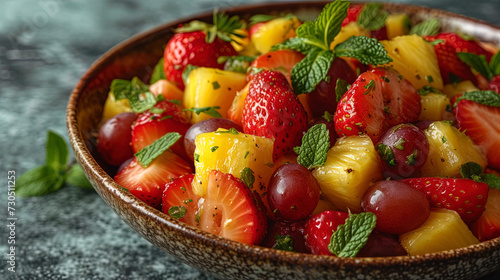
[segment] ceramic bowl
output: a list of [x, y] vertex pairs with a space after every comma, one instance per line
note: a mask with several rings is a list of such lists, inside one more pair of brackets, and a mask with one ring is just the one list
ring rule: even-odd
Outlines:
[[[173, 28], [180, 23], [197, 19], [205, 21], [211, 21], [211, 12], [194, 17], [180, 20], [163, 25], [134, 37], [113, 48], [96, 61], [77, 85], [70, 98], [67, 110], [67, 126], [71, 143], [77, 158], [97, 192], [116, 213], [129, 225], [150, 242], [181, 261], [189, 265], [218, 277], [226, 279], [427, 279], [473, 279], [492, 272], [500, 268], [500, 238], [465, 248], [417, 256], [374, 258], [343, 258], [302, 254], [246, 245], [221, 238], [182, 223], [149, 206], [122, 189], [108, 174], [110, 168], [102, 163], [96, 154], [95, 143], [95, 133], [99, 124], [111, 81], [116, 78], [127, 79], [138, 76], [147, 80], [152, 72], [153, 67], [162, 56], [164, 45], [173, 34]], [[393, 12], [406, 12], [416, 21], [431, 17], [440, 17], [444, 30], [454, 31], [459, 30], [500, 47], [500, 29], [477, 20], [446, 12], [427, 8], [395, 4], [384, 4], [387, 10]], [[264, 5], [256, 5], [230, 9], [225, 12], [247, 18], [252, 14], [293, 13], [303, 19], [314, 19], [319, 13], [326, 2], [295, 2]]]

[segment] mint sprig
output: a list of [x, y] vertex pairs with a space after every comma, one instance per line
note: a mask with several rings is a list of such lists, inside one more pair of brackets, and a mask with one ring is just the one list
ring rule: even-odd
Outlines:
[[473, 91], [465, 92], [463, 95], [456, 99], [454, 106], [456, 107], [458, 103], [462, 100], [469, 100], [475, 102], [479, 104], [496, 107], [500, 107], [500, 94], [499, 94], [494, 91], [488, 90], [484, 91], [478, 90], [480, 91]]
[[328, 151], [330, 147], [330, 139], [329, 132], [325, 124], [317, 124], [310, 128], [303, 137], [301, 146], [294, 149], [298, 153], [297, 162], [305, 167], [309, 169], [324, 165], [326, 161]]
[[148, 167], [151, 162], [177, 142], [182, 136], [182, 135], [176, 132], [172, 132], [166, 134], [151, 144], [145, 147], [138, 152], [134, 154], [140, 164], [144, 167]]
[[85, 176], [81, 167], [76, 163], [68, 163], [69, 159], [69, 153], [67, 145], [63, 138], [53, 131], [48, 131], [47, 135], [46, 152], [46, 157], [45, 164], [36, 167], [22, 174], [18, 179], [16, 183], [16, 195], [21, 196], [39, 196], [52, 193], [62, 188], [65, 183], [79, 187], [86, 188], [93, 188]]
[[156, 105], [157, 101], [156, 97], [149, 91], [149, 86], [143, 83], [138, 77], [134, 77], [131, 81], [120, 79], [114, 79], [111, 84], [110, 91], [113, 93], [116, 100], [127, 99], [130, 101], [130, 106], [132, 110], [137, 113], [141, 113], [151, 108]]
[[459, 59], [464, 62], [485, 77], [488, 81], [492, 80], [494, 76], [500, 75], [500, 56], [497, 52], [491, 59], [489, 64], [484, 55], [478, 55], [471, 53], [461, 52], [463, 53], [456, 53]]
[[384, 27], [386, 20], [388, 16], [388, 12], [383, 10], [383, 5], [379, 3], [369, 3], [364, 6], [359, 15], [357, 22], [362, 28], [372, 31], [378, 30]]
[[469, 162], [460, 166], [460, 173], [462, 177], [467, 179], [471, 179], [477, 182], [483, 182], [487, 184], [490, 188], [500, 190], [500, 177], [494, 174], [483, 173], [483, 168], [477, 163], [473, 162]]
[[332, 236], [328, 248], [330, 252], [339, 257], [355, 257], [359, 251], [363, 248], [376, 225], [376, 215], [370, 212], [364, 212], [357, 214], [351, 214], [346, 220], [344, 224], [339, 226]]
[[409, 33], [411, 35], [415, 34], [422, 37], [423, 36], [433, 36], [438, 34], [441, 27], [441, 25], [438, 19], [436, 18], [431, 18], [413, 26]]
[[[347, 15], [350, 2], [346, 1], [338, 1], [326, 4], [323, 10], [314, 22], [308, 21], [302, 24], [296, 31], [297, 36], [286, 41], [279, 45], [273, 46], [271, 50], [291, 49], [305, 54], [305, 58], [294, 66], [291, 73], [292, 86], [296, 94], [308, 93], [314, 90], [319, 83], [324, 80], [333, 61], [336, 56], [354, 57], [366, 64], [384, 64], [392, 61], [383, 47], [379, 42], [365, 39], [350, 39], [339, 48], [334, 51], [329, 48], [331, 44], [340, 31], [342, 22]], [[363, 44], [369, 44], [364, 47]]]

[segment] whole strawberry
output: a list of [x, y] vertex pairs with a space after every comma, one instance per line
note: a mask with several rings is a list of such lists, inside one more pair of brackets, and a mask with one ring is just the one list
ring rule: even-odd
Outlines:
[[242, 26], [238, 18], [234, 16], [230, 18], [227, 15], [214, 13], [214, 25], [198, 21], [194, 21], [175, 30], [177, 33], [168, 42], [164, 52], [164, 70], [167, 80], [174, 82], [180, 89], [184, 90], [184, 83], [182, 78], [182, 74], [186, 66], [190, 65], [215, 68], [223, 69], [224, 63], [218, 63], [218, 57], [223, 56], [235, 56], [237, 53], [231, 44], [231, 36], [242, 37], [233, 31]]
[[307, 129], [307, 116], [304, 108], [293, 91], [282, 73], [274, 71], [262, 71], [254, 76], [249, 87], [249, 91], [244, 104], [242, 119], [242, 124], [244, 133], [274, 139], [274, 147], [273, 156], [274, 160], [278, 159], [280, 156], [292, 151], [293, 148], [300, 145], [303, 134]]
[[468, 179], [442, 178], [432, 177], [421, 177], [402, 180], [405, 183], [425, 193], [431, 203], [431, 207], [443, 208], [456, 211], [466, 223], [470, 225], [480, 217], [484, 211], [488, 196], [489, 186], [485, 183]]
[[349, 214], [345, 212], [335, 211], [325, 211], [309, 218], [306, 223], [304, 231], [305, 241], [306, 246], [309, 251], [313, 254], [322, 255], [334, 255], [329, 251], [328, 246], [330, 243], [333, 232], [337, 230], [338, 226], [344, 224], [346, 219], [349, 217]]

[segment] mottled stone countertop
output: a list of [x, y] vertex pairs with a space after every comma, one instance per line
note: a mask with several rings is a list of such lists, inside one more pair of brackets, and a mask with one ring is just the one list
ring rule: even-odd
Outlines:
[[[95, 192], [74, 187], [65, 187], [60, 191], [46, 196], [30, 198], [16, 198], [16, 273], [8, 272], [7, 255], [8, 251], [7, 202], [7, 175], [9, 170], [14, 170], [17, 176], [44, 161], [47, 128], [64, 135], [66, 140], [65, 111], [69, 95], [79, 79], [96, 59], [111, 47], [135, 34], [149, 29], [159, 24], [203, 11], [253, 2], [273, 2], [260, 0], [189, 0], [185, 1], [159, 0], [150, 1], [130, 0], [83, 1], [77, 0], [0, 0], [0, 146], [2, 189], [0, 193], [1, 220], [0, 251], [2, 261], [0, 265], [0, 279], [213, 279], [208, 275], [181, 263], [149, 243], [130, 228], [113, 212]], [[396, 2], [407, 2], [416, 5], [425, 5], [467, 15], [500, 26], [500, 0], [471, 0], [401, 0]], [[499, 279], [499, 272], [483, 279]]]

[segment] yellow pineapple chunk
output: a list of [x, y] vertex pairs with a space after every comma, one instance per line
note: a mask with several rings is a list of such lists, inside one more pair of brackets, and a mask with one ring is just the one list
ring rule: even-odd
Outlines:
[[460, 167], [467, 162], [475, 162], [485, 168], [487, 164], [486, 158], [483, 152], [476, 147], [468, 136], [453, 126], [449, 122], [439, 121], [431, 124], [424, 132], [429, 142], [429, 155], [421, 170], [421, 176], [426, 177], [460, 177]]
[[373, 143], [369, 137], [365, 135], [340, 138], [328, 152], [326, 161], [324, 165], [315, 169], [313, 173], [318, 182], [323, 193], [336, 207], [342, 211], [346, 211], [349, 209], [353, 212], [361, 212], [361, 200], [363, 195], [372, 183], [383, 179], [382, 171], [379, 162], [379, 158]]
[[252, 191], [258, 192], [267, 208], [267, 197], [265, 196], [267, 191], [267, 186], [273, 171], [273, 140], [257, 136], [241, 133], [231, 130], [220, 129], [215, 132], [205, 133], [198, 135], [195, 140], [195, 177], [193, 181], [193, 189], [194, 193], [200, 196], [205, 196], [207, 189], [207, 185], [209, 174], [211, 170], [219, 170], [224, 173], [228, 173], [233, 175], [238, 178], [241, 178], [242, 172], [245, 168], [249, 168], [253, 173], [255, 180], [253, 186], [249, 186]]
[[282, 43], [288, 39], [296, 36], [295, 30], [300, 26], [300, 21], [295, 17], [283, 17], [279, 18], [273, 19], [260, 26], [256, 32], [251, 35], [251, 41], [254, 45], [257, 51], [262, 54], [269, 52], [272, 46]]
[[337, 36], [335, 37], [333, 42], [330, 45], [330, 49], [332, 49], [333, 50], [335, 46], [345, 41], [351, 37], [354, 36], [370, 36], [370, 32], [368, 30], [361, 28], [356, 22], [352, 22], [341, 28], [341, 29]]
[[398, 36], [401, 36], [406, 35], [409, 33], [411, 26], [411, 20], [409, 16], [407, 14], [403, 13], [400, 13], [396, 14], [389, 14], [386, 20], [386, 27], [387, 35], [388, 39], [392, 39]]
[[457, 213], [456, 211], [445, 209], [431, 209], [429, 218], [418, 228], [410, 232], [401, 235], [400, 240], [402, 247], [411, 255], [417, 255], [461, 248], [479, 243], [478, 239], [473, 234]]
[[389, 55], [394, 61], [385, 66], [392, 66], [417, 89], [423, 88], [425, 86], [432, 86], [440, 90], [443, 90], [443, 83], [438, 64], [436, 55], [433, 46], [418, 35], [408, 35], [396, 37], [389, 41], [386, 40], [380, 41], [384, 46]]
[[462, 81], [457, 84], [448, 84], [444, 86], [443, 93], [444, 93], [451, 99], [456, 96], [470, 91], [475, 91], [480, 90], [469, 80], [464, 80], [466, 81]]
[[441, 120], [451, 120], [450, 112], [447, 111], [447, 109], [451, 108], [450, 99], [446, 95], [432, 92], [425, 95], [421, 96], [421, 111], [418, 120], [440, 121]]
[[127, 99], [116, 100], [114, 95], [113, 92], [109, 92], [103, 108], [102, 122], [104, 123], [104, 122], [121, 113], [128, 112], [132, 112], [132, 110], [130, 106], [129, 100]]
[[[219, 106], [220, 108], [216, 110], [224, 117], [226, 117], [228, 109], [230, 108], [237, 91], [242, 89], [246, 84], [246, 76], [245, 74], [204, 67], [200, 67], [191, 71], [186, 82], [186, 87], [184, 95], [184, 105], [186, 109], [197, 108], [201, 108]], [[193, 124], [212, 117], [210, 115], [203, 113], [198, 114], [190, 112], [190, 119]]]

